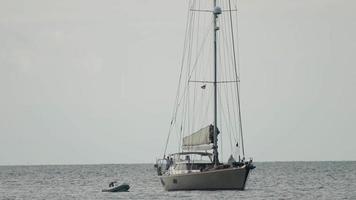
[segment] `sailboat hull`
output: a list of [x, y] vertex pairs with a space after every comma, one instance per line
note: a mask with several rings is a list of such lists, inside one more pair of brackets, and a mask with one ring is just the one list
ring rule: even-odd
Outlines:
[[225, 169], [213, 170], [202, 172], [172, 175], [165, 175], [161, 176], [161, 182], [165, 190], [169, 191], [182, 190], [244, 190], [246, 182], [250, 169], [249, 167], [245, 166], [244, 167], [238, 168], [233, 167]]

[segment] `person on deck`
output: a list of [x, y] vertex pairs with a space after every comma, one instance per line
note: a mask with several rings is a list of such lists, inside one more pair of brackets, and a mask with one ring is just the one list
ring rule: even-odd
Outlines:
[[115, 181], [111, 182], [110, 181], [109, 187], [114, 187], [114, 184], [117, 182]]

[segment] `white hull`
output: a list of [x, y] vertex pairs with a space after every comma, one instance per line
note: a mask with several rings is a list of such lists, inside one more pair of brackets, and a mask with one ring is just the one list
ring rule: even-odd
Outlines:
[[169, 175], [164, 175], [160, 177], [161, 182], [166, 191], [183, 190], [243, 190], [249, 173], [250, 167], [246, 166], [238, 168], [234, 167], [224, 169], [212, 170], [203, 172], [199, 172], [183, 174]]

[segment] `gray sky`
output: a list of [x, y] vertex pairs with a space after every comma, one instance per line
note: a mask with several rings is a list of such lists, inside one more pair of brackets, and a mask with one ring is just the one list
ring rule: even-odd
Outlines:
[[[88, 163], [136, 163], [151, 162], [162, 153], [169, 125], [170, 116], [174, 100], [184, 37], [187, 1], [175, 0], [137, 0], [87, 1], [81, 0], [49, 1], [42, 0], [28, 1], [0, 0], [0, 164], [65, 164]], [[356, 2], [351, 0], [240, 0], [240, 22], [239, 29], [241, 68], [241, 93], [246, 152], [257, 161], [312, 160], [356, 160], [356, 107], [355, 80], [356, 24]]]

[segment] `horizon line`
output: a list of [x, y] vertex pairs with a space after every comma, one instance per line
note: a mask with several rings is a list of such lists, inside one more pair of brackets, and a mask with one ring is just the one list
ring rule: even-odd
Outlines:
[[[46, 163], [26, 164], [0, 164], [0, 167], [5, 166], [10, 166], [8, 167], [14, 166], [12, 167], [27, 166], [65, 166], [84, 165], [142, 165], [153, 164], [156, 162], [134, 162], [130, 163], [129, 162], [125, 163]], [[264, 163], [283, 162], [356, 162], [356, 160], [278, 160], [274, 161], [270, 160], [267, 160], [263, 161], [252, 161], [255, 163]]]

